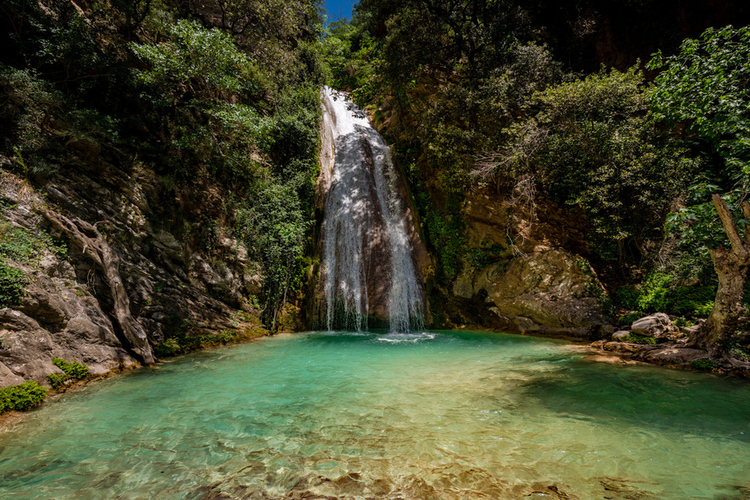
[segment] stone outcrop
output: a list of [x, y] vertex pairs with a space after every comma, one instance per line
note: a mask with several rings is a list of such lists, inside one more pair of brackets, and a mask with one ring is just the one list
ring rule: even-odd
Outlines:
[[464, 209], [469, 247], [490, 253], [490, 263], [477, 268], [468, 261], [450, 289], [440, 291], [448, 300], [459, 299], [452, 313], [456, 323], [462, 321], [511, 332], [585, 338], [591, 338], [606, 322], [601, 310], [600, 303], [604, 290], [589, 262], [579, 254], [584, 252], [582, 222], [547, 202], [540, 204], [523, 199], [516, 193], [504, 196], [491, 192], [477, 192], [467, 198]]
[[[65, 177], [55, 176], [44, 183], [45, 198], [25, 181], [6, 171], [0, 171], [0, 195], [6, 206], [2, 213], [5, 223], [22, 228], [30, 234], [48, 234], [58, 238], [70, 237], [66, 255], [60, 256], [46, 250], [32, 263], [8, 262], [25, 273], [27, 282], [19, 302], [0, 308], [0, 387], [17, 384], [25, 380], [44, 382], [46, 374], [61, 372], [51, 361], [56, 357], [85, 363], [94, 375], [154, 360], [145, 354], [172, 334], [211, 335], [229, 329], [257, 328], [258, 324], [243, 322], [238, 315], [244, 310], [246, 319], [258, 313], [251, 297], [259, 293], [262, 280], [259, 266], [250, 260], [243, 244], [218, 230], [209, 250], [198, 251], [187, 233], [179, 234], [169, 223], [163, 212], [155, 215], [161, 204], [174, 202], [163, 198], [164, 190], [149, 171], [142, 167], [118, 167], [103, 161], [98, 171], [76, 170]], [[116, 274], [106, 272], [102, 259], [91, 255], [91, 243], [96, 240], [96, 232], [101, 236], [100, 242], [112, 251], [111, 265]], [[95, 238], [81, 245], [54, 220], [56, 216], [61, 221], [82, 221], [77, 226]], [[128, 320], [134, 332], [142, 331], [144, 336], [140, 345], [123, 328]], [[116, 300], [127, 301], [126, 315], [117, 315]], [[121, 280], [116, 286], [123, 296], [115, 294], [113, 281]], [[45, 218], [44, 212], [56, 214]]]
[[465, 271], [453, 284], [453, 294], [466, 299], [482, 295], [489, 311], [497, 317], [495, 323], [508, 330], [521, 333], [559, 334], [585, 337], [593, 325], [601, 325], [605, 323], [596, 298], [592, 297], [590, 290], [600, 289], [601, 285], [585, 261], [561, 249], [550, 249], [515, 258], [506, 266], [502, 264], [492, 264], [478, 271]]

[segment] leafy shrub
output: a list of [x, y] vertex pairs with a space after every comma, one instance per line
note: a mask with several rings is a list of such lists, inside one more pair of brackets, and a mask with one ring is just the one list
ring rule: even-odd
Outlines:
[[694, 321], [687, 320], [687, 319], [683, 317], [679, 317], [674, 320], [675, 327], [676, 326], [682, 328], [693, 326], [696, 324]]
[[46, 389], [33, 381], [27, 381], [19, 385], [4, 388], [0, 389], [0, 414], [10, 410], [20, 411], [24, 411], [38, 406], [46, 398]]
[[50, 385], [53, 389], [57, 389], [63, 386], [67, 380], [71, 377], [64, 373], [53, 373], [46, 375], [46, 379]]
[[750, 361], [750, 351], [748, 351], [748, 346], [744, 346], [735, 340], [725, 340], [722, 344], [726, 353], [736, 358], [746, 361]]
[[250, 57], [238, 50], [230, 34], [217, 29], [205, 29], [197, 21], [179, 20], [174, 24], [167, 26], [166, 33], [170, 40], [155, 45], [130, 43], [129, 47], [137, 56], [150, 64], [149, 70], [138, 71], [138, 78], [145, 84], [159, 87], [166, 96], [181, 93], [197, 95], [207, 97], [221, 91], [238, 92], [245, 90], [253, 83], [245, 78], [253, 72], [252, 63]]
[[236, 234], [244, 242], [250, 253], [262, 263], [265, 269], [264, 290], [265, 301], [263, 315], [264, 323], [272, 329], [276, 328], [276, 317], [287, 296], [291, 296], [299, 290], [302, 284], [302, 268], [301, 261], [305, 248], [307, 234], [312, 226], [309, 215], [305, 214], [302, 203], [294, 186], [286, 186], [273, 182], [267, 182], [258, 189], [256, 198], [240, 207], [237, 216]]
[[690, 365], [692, 368], [700, 370], [712, 370], [718, 367], [717, 363], [706, 358], [703, 358], [692, 361]]
[[236, 340], [239, 336], [239, 332], [229, 329], [223, 330], [217, 334], [189, 335], [189, 323], [185, 322], [175, 331], [173, 336], [165, 340], [153, 349], [157, 357], [169, 357], [196, 350], [221, 344], [225, 344]]
[[24, 286], [27, 282], [25, 275], [21, 270], [9, 265], [0, 257], [0, 306], [12, 306], [18, 304], [22, 295]]
[[619, 323], [623, 325], [628, 325], [639, 319], [645, 315], [641, 312], [633, 312], [618, 318]]
[[500, 179], [519, 179], [531, 175], [543, 191], [552, 198], [582, 212], [593, 229], [588, 238], [598, 255], [605, 260], [623, 259], [627, 241], [652, 236], [659, 231], [671, 200], [685, 185], [694, 165], [684, 158], [684, 151], [675, 147], [647, 113], [648, 105], [643, 75], [633, 68], [623, 73], [614, 70], [591, 75], [583, 79], [551, 87], [535, 96], [540, 111], [533, 116], [508, 128], [509, 144], [495, 154], [495, 160], [487, 162], [487, 168], [476, 171]]
[[39, 235], [35, 234], [24, 228], [13, 226], [8, 223], [0, 223], [0, 255], [24, 263], [34, 263], [40, 256], [44, 248], [54, 248], [55, 246], [46, 234]]
[[[704, 285], [686, 286], [676, 285], [677, 281], [674, 275], [661, 272], [654, 272], [647, 276], [639, 288], [634, 286], [621, 287], [614, 295], [616, 305], [625, 309], [634, 309], [639, 311], [628, 316], [642, 315], [644, 313], [661, 312], [682, 316], [707, 317], [713, 308], [716, 289], [714, 285]], [[622, 318], [620, 322], [628, 322]]]
[[168, 357], [173, 356], [180, 353], [182, 349], [176, 338], [169, 338], [159, 344], [154, 348], [154, 352], [157, 357]]
[[76, 380], [80, 380], [88, 376], [89, 368], [84, 364], [74, 361], [67, 361], [61, 358], [53, 358], [53, 364], [62, 370], [68, 377]]
[[657, 344], [657, 338], [645, 336], [632, 333], [627, 336], [621, 339], [622, 342], [626, 342], [638, 344]]

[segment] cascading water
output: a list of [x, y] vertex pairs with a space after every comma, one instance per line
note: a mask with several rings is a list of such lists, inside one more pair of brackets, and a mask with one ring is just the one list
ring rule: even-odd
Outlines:
[[324, 164], [322, 176], [331, 178], [324, 207], [322, 266], [325, 326], [329, 329], [342, 328], [360, 331], [366, 329], [371, 316], [387, 317], [391, 332], [404, 332], [423, 328], [423, 286], [414, 261], [412, 245], [405, 223], [407, 204], [399, 188], [400, 177], [392, 161], [390, 149], [369, 123], [364, 112], [347, 99], [344, 94], [326, 87], [323, 92], [324, 108], [324, 132], [333, 143], [334, 159], [332, 169]]

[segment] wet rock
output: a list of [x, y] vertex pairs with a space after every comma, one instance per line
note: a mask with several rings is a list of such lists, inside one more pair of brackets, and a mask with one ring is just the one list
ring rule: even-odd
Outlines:
[[631, 330], [637, 334], [650, 337], [661, 337], [668, 333], [679, 331], [679, 329], [673, 325], [668, 315], [661, 313], [657, 313], [652, 315], [644, 317], [634, 322], [631, 326]]
[[661, 344], [644, 346], [633, 358], [662, 365], [675, 366], [685, 366], [698, 359], [707, 357], [707, 353], [705, 350], [688, 348], [673, 343]]
[[630, 331], [622, 331], [623, 330], [613, 333], [611, 339], [617, 341], [629, 336], [630, 335]]
[[606, 351], [615, 352], [620, 352], [633, 353], [640, 350], [643, 346], [639, 344], [630, 343], [615, 341], [610, 342], [606, 342], [602, 345], [602, 349]]

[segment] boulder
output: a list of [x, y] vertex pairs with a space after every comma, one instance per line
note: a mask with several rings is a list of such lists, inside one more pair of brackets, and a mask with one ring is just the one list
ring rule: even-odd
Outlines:
[[16, 385], [20, 384], [24, 382], [23, 378], [13, 373], [4, 363], [0, 362], [0, 387], [4, 387]]
[[492, 264], [471, 275], [465, 273], [455, 282], [453, 292], [460, 297], [483, 297], [487, 307], [499, 320], [504, 321], [509, 330], [521, 333], [533, 333], [591, 338], [592, 326], [602, 327], [607, 324], [601, 312], [598, 299], [593, 295], [602, 287], [588, 263], [580, 257], [560, 249], [549, 249], [513, 259], [509, 264]]
[[673, 343], [668, 344], [660, 344], [648, 346], [644, 346], [634, 357], [640, 360], [662, 365], [671, 366], [684, 366], [688, 365], [693, 361], [707, 357], [707, 352], [700, 349], [687, 348]]
[[629, 336], [631, 332], [627, 331], [622, 331], [622, 330], [614, 333], [611, 337], [613, 341], [620, 341], [624, 338]]
[[644, 317], [634, 322], [631, 326], [631, 330], [635, 333], [643, 336], [654, 337], [656, 338], [664, 336], [668, 333], [674, 332], [679, 330], [672, 323], [668, 315], [661, 313], [657, 313], [652, 315]]

